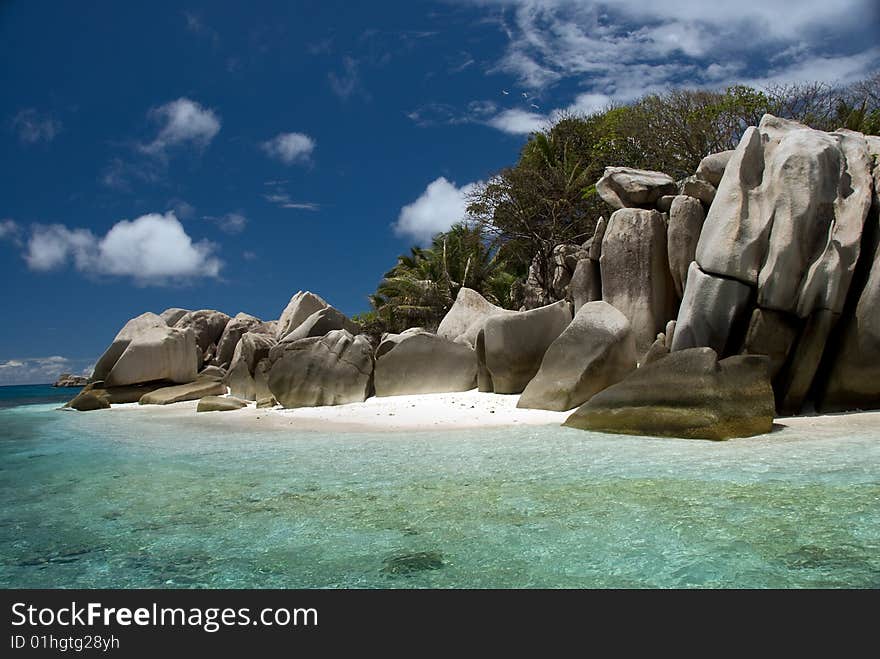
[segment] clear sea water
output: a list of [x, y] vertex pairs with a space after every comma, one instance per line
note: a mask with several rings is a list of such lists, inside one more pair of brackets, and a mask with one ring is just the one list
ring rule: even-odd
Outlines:
[[0, 414], [0, 587], [393, 587], [880, 587], [880, 431], [861, 431], [838, 436], [787, 429], [764, 437], [722, 443], [603, 435], [556, 427], [444, 432], [349, 434], [260, 429], [241, 433], [220, 422], [139, 414], [137, 409], [81, 413], [57, 411], [54, 403], [8, 406], [9, 398], [31, 403], [41, 392], [4, 386]]

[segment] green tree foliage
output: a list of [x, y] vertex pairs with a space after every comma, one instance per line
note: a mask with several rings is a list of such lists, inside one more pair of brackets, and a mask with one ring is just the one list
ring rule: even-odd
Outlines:
[[472, 225], [460, 225], [436, 237], [429, 249], [415, 248], [388, 272], [371, 300], [379, 321], [396, 332], [415, 324], [433, 328], [452, 303], [461, 285], [476, 289], [497, 304], [512, 308], [511, 284], [524, 278], [532, 261], [539, 265], [538, 281], [549, 285], [551, 256], [555, 246], [564, 243], [582, 243], [593, 234], [598, 217], [610, 211], [597, 195], [595, 185], [607, 166], [624, 166], [665, 172], [678, 179], [691, 175], [705, 155], [735, 148], [747, 126], [757, 125], [766, 112], [823, 130], [846, 128], [870, 134], [880, 134], [880, 71], [871, 78], [842, 88], [819, 83], [779, 85], [760, 90], [745, 86], [732, 86], [722, 91], [675, 89], [585, 116], [561, 115], [549, 129], [530, 135], [517, 162], [494, 175], [470, 197], [468, 209]]
[[509, 270], [504, 250], [476, 224], [456, 224], [449, 231], [435, 235], [430, 248], [413, 247], [409, 254], [400, 256], [397, 263], [383, 278], [370, 300], [377, 315], [368, 319], [380, 323], [384, 331], [400, 332], [406, 328], [420, 326], [433, 331], [451, 307], [461, 287], [473, 288], [492, 302], [501, 306], [510, 307], [510, 290], [519, 273]]

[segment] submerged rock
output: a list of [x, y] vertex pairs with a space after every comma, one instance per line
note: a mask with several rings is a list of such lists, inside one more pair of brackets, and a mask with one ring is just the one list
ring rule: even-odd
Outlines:
[[660, 360], [638, 369], [622, 381], [595, 395], [568, 418], [564, 425], [580, 429], [614, 433], [722, 440], [771, 432], [775, 410], [773, 393], [767, 373], [767, 358], [762, 356], [735, 356], [719, 361], [715, 352], [708, 348], [696, 348], [672, 353]]
[[637, 355], [634, 338], [630, 324], [622, 313], [606, 302], [594, 301], [583, 306], [568, 326], [548, 348], [536, 375], [527, 385], [517, 404], [518, 408], [544, 409], [562, 411], [574, 408], [588, 400], [596, 393], [621, 380], [636, 368]]
[[442, 553], [433, 551], [425, 551], [399, 555], [387, 558], [383, 561], [384, 565], [382, 572], [395, 575], [403, 575], [421, 571], [441, 569], [445, 566]]

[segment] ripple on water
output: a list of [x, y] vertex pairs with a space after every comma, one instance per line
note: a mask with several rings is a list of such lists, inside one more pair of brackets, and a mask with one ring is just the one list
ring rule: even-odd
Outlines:
[[880, 435], [863, 432], [833, 438], [789, 429], [769, 437], [720, 443], [606, 436], [553, 427], [408, 434], [318, 434], [258, 430], [248, 433], [132, 414], [70, 414], [37, 407], [0, 410], [0, 585], [8, 587], [880, 587]]

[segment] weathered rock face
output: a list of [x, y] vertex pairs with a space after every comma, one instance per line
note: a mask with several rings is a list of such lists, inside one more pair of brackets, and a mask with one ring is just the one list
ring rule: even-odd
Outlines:
[[776, 311], [755, 308], [752, 314], [741, 351], [744, 354], [766, 355], [769, 359], [769, 374], [772, 380], [780, 373], [798, 336], [801, 324], [796, 317]]
[[269, 333], [260, 319], [245, 313], [239, 313], [227, 323], [217, 345], [217, 350], [213, 361], [214, 365], [226, 368], [230, 367], [235, 349], [240, 339], [245, 332], [258, 332]]
[[272, 364], [268, 380], [269, 389], [281, 405], [287, 408], [344, 404], [364, 401], [371, 391], [373, 368], [372, 346], [364, 335], [353, 336], [345, 330], [334, 330], [322, 337], [313, 337], [286, 344], [283, 354]]
[[388, 396], [466, 391], [476, 387], [477, 360], [475, 351], [466, 345], [425, 332], [417, 332], [406, 335], [397, 335], [382, 342], [376, 352], [374, 379], [376, 396]]
[[729, 162], [719, 186], [717, 198], [708, 213], [695, 257], [703, 271], [739, 280], [758, 289], [758, 306], [806, 317], [820, 309], [841, 313], [859, 253], [862, 230], [870, 204], [871, 188], [870, 161], [864, 136], [846, 130], [828, 134], [765, 114], [759, 127], [748, 128]]
[[[97, 381], [87, 385], [79, 394], [88, 393], [102, 398], [109, 404], [133, 403], [138, 401], [146, 394], [171, 384], [166, 381], [160, 381], [115, 387], [106, 387], [104, 381]], [[79, 395], [63, 407], [72, 407], [77, 410], [78, 400]]]
[[574, 312], [577, 313], [581, 307], [590, 302], [601, 300], [602, 296], [601, 279], [599, 262], [590, 258], [585, 258], [578, 262], [571, 280], [569, 289]]
[[735, 329], [737, 321], [747, 311], [752, 295], [752, 288], [733, 279], [727, 279], [706, 274], [698, 266], [696, 262], [692, 262], [688, 274], [684, 295], [676, 322], [674, 338], [670, 349], [676, 351], [698, 347], [709, 347], [722, 356], [736, 348], [727, 345], [731, 339], [731, 332]]
[[601, 256], [602, 242], [603, 241], [608, 222], [602, 215], [597, 222], [590, 246], [588, 256], [592, 261], [599, 261]]
[[703, 180], [695, 176], [684, 178], [680, 183], [680, 191], [681, 195], [689, 196], [697, 199], [708, 208], [712, 203], [716, 195], [716, 190], [714, 186]]
[[437, 336], [453, 341], [466, 343], [472, 347], [475, 346], [477, 335], [488, 318], [497, 315], [512, 314], [516, 312], [499, 307], [489, 302], [474, 290], [463, 287], [459, 292], [453, 305], [444, 317], [437, 330]]
[[185, 384], [160, 388], [144, 395], [139, 400], [139, 404], [144, 405], [155, 404], [162, 405], [200, 399], [206, 396], [218, 396], [226, 394], [226, 386], [221, 382], [212, 378], [201, 378], [195, 381]]
[[717, 188], [723, 176], [726, 167], [735, 150], [730, 150], [708, 155], [702, 159], [696, 171], [696, 176]]
[[867, 137], [869, 148], [877, 163], [874, 168], [874, 203], [865, 228], [866, 238], [863, 243], [864, 252], [860, 264], [861, 272], [857, 272], [851, 314], [846, 319], [837, 338], [837, 350], [831, 355], [827, 379], [818, 394], [817, 407], [824, 412], [858, 409], [880, 409], [880, 311], [880, 214], [880, 137]]
[[658, 361], [668, 355], [670, 351], [666, 336], [664, 333], [659, 333], [653, 344], [651, 346], [640, 362], [640, 366], [644, 366], [652, 363]]
[[[128, 333], [129, 339], [120, 342], [119, 336], [101, 359], [96, 367], [94, 379], [103, 379], [108, 387], [112, 387], [161, 380], [183, 383], [196, 379], [198, 366], [198, 353], [193, 330], [168, 327], [161, 319], [159, 325], [140, 326], [136, 331]], [[103, 378], [96, 376], [109, 361], [104, 359], [122, 343], [126, 346]], [[130, 324], [123, 331], [130, 329]]]
[[638, 353], [645, 352], [665, 325], [675, 314], [675, 296], [669, 268], [667, 252], [667, 226], [662, 215], [656, 211], [626, 208], [615, 212], [611, 217], [603, 239], [600, 267], [603, 300], [620, 310], [629, 320], [633, 328]]
[[660, 172], [634, 169], [626, 167], [606, 167], [603, 177], [596, 183], [596, 190], [603, 200], [616, 209], [627, 208], [647, 207], [652, 206], [664, 195], [673, 195], [677, 193], [677, 187], [674, 180], [666, 174]]
[[247, 406], [246, 402], [240, 399], [234, 397], [216, 396], [205, 396], [199, 400], [196, 412], [223, 411], [232, 411], [241, 409]]
[[176, 308], [168, 308], [159, 315], [168, 326], [175, 326], [178, 320], [191, 311], [186, 309]]
[[143, 330], [153, 327], [168, 327], [159, 315], [147, 312], [129, 320], [117, 334], [111, 344], [97, 361], [92, 374], [92, 380], [104, 380], [114, 365], [131, 341]]
[[232, 395], [248, 400], [256, 400], [258, 395], [255, 376], [258, 363], [269, 356], [271, 350], [276, 346], [277, 342], [273, 335], [261, 332], [245, 332], [236, 346], [229, 371], [226, 377], [226, 383], [229, 387]]
[[328, 306], [315, 312], [309, 316], [293, 330], [282, 338], [280, 342], [293, 342], [303, 338], [320, 337], [333, 330], [344, 329], [353, 334], [357, 334], [359, 327], [334, 307]]
[[700, 201], [690, 196], [680, 195], [673, 198], [669, 213], [667, 239], [667, 249], [670, 271], [676, 295], [681, 300], [687, 279], [689, 266], [694, 260], [697, 246], [705, 217], [704, 211]]
[[106, 397], [101, 395], [99, 391], [91, 390], [86, 390], [80, 392], [70, 401], [64, 406], [79, 411], [92, 411], [100, 409], [108, 409], [112, 406]]
[[771, 432], [774, 414], [774, 399], [766, 369], [767, 358], [762, 356], [735, 356], [720, 361], [710, 348], [696, 348], [672, 353], [658, 361], [638, 369], [622, 381], [595, 395], [568, 418], [564, 425], [580, 429], [614, 433], [722, 440]]
[[582, 306], [572, 321], [548, 348], [536, 375], [527, 385], [516, 407], [565, 411], [582, 404], [598, 392], [619, 381], [636, 368], [637, 357], [634, 338], [630, 324], [622, 313], [606, 302], [596, 301]]
[[204, 354], [211, 346], [216, 344], [220, 339], [227, 324], [231, 319], [227, 314], [214, 310], [205, 309], [189, 312], [180, 318], [175, 324], [176, 328], [186, 329], [190, 328], [194, 333], [200, 353]]
[[477, 354], [490, 375], [494, 392], [508, 394], [521, 393], [538, 371], [547, 348], [562, 333], [572, 320], [570, 304], [562, 301], [533, 310], [490, 317], [484, 324], [483, 354]]
[[319, 296], [308, 291], [298, 291], [291, 299], [279, 318], [276, 330], [276, 338], [281, 339], [295, 329], [312, 314], [319, 310], [331, 306]]

